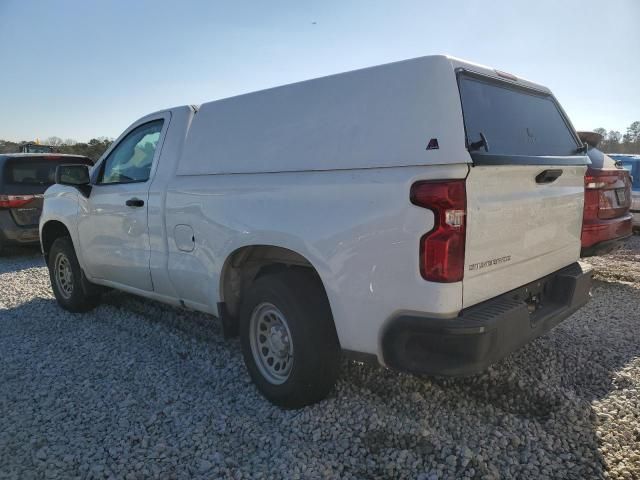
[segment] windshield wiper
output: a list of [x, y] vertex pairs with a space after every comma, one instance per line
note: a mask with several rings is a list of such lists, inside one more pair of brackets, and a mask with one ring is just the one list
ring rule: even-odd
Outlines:
[[484, 147], [485, 152], [489, 152], [489, 145], [487, 140], [485, 136], [481, 131], [479, 134], [481, 138], [481, 140], [476, 142], [471, 143], [468, 148], [470, 152], [480, 149], [482, 147]]

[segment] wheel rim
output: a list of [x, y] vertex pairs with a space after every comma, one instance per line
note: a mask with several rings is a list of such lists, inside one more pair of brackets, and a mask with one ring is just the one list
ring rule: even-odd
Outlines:
[[66, 299], [70, 298], [73, 292], [73, 275], [69, 259], [62, 253], [58, 253], [55, 259], [54, 268], [54, 277], [60, 294]]
[[273, 384], [278, 385], [284, 383], [289, 377], [293, 364], [294, 354], [292, 337], [285, 317], [279, 309], [270, 303], [263, 303], [254, 308], [250, 321], [250, 340], [252, 352], [257, 368], [266, 380]]

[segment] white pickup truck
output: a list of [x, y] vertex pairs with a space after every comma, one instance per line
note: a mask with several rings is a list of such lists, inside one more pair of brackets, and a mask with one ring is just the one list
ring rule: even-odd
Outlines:
[[589, 300], [590, 270], [578, 264], [587, 156], [570, 122], [549, 89], [503, 72], [445, 56], [428, 56], [325, 77], [203, 104], [166, 109], [141, 118], [124, 131], [92, 169], [76, 164], [57, 168], [57, 183], [46, 191], [40, 226], [41, 242], [55, 296], [62, 307], [77, 313], [95, 307], [105, 286], [220, 317], [227, 336], [239, 333], [245, 363], [255, 384], [270, 401], [285, 407], [299, 407], [323, 399], [335, 383], [341, 355], [415, 373], [462, 375], [477, 372], [555, 326]]

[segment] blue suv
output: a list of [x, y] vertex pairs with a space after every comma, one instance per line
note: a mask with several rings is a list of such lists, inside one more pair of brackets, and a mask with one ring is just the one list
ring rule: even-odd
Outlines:
[[632, 202], [630, 211], [633, 216], [633, 226], [636, 230], [640, 229], [640, 155], [618, 154], [611, 154], [609, 156], [621, 164], [625, 169], [629, 171], [632, 177]]

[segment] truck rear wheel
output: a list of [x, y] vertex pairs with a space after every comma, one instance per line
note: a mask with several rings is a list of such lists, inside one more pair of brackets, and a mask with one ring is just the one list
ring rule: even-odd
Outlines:
[[251, 286], [242, 303], [240, 319], [240, 339], [245, 363], [252, 379], [262, 394], [273, 403], [284, 408], [299, 408], [322, 400], [334, 386], [339, 371], [340, 349], [328, 301], [320, 281], [310, 272], [305, 269], [293, 268], [259, 277]]
[[48, 255], [48, 266], [52, 288], [57, 301], [61, 307], [71, 312], [85, 312], [94, 308], [99, 304], [100, 294], [96, 292], [97, 288], [87, 280], [78, 262], [72, 242], [69, 237], [60, 237], [53, 242]]

